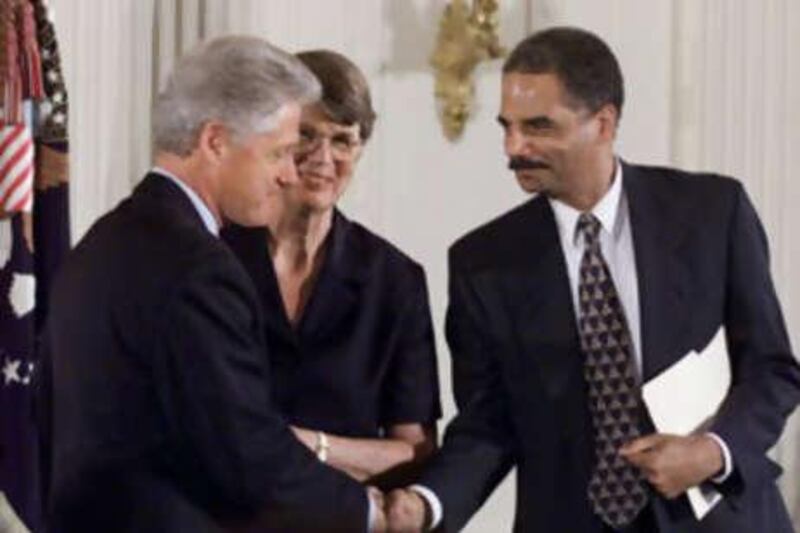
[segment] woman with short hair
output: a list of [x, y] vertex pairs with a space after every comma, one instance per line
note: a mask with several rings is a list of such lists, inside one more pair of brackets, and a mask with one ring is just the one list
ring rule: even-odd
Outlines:
[[275, 400], [299, 439], [322, 460], [361, 481], [377, 484], [385, 488], [409, 482], [419, 463], [436, 449], [435, 421], [441, 416], [434, 339], [424, 272], [420, 266], [384, 239], [344, 216], [335, 206], [348, 185], [372, 132], [375, 117], [366, 80], [360, 70], [345, 57], [332, 51], [318, 50], [296, 54], [322, 84], [322, 99], [302, 109], [300, 140], [295, 159], [300, 184], [287, 189], [284, 215], [264, 231], [233, 227], [223, 235], [253, 278], [266, 312], [266, 338], [272, 367]]

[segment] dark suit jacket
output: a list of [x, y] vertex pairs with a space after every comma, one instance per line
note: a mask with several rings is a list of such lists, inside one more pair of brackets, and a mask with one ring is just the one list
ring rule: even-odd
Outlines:
[[268, 249], [266, 229], [231, 226], [223, 231], [223, 237], [251, 275], [266, 311], [265, 334], [272, 367], [274, 400], [285, 418], [294, 424], [335, 434], [363, 438], [377, 438], [388, 425], [403, 423], [432, 424], [441, 415], [434, 338], [423, 268], [389, 243], [336, 211], [325, 243], [323, 263], [299, 323], [293, 326], [287, 316]]
[[[420, 482], [432, 488], [443, 502], [445, 530], [460, 530], [514, 464], [517, 468], [517, 503], [515, 531], [596, 532], [602, 527], [588, 505], [586, 489], [593, 462], [593, 440], [582, 369], [582, 357], [566, 267], [552, 209], [541, 195], [467, 235], [450, 249], [450, 299], [446, 328], [453, 359], [454, 392], [460, 412], [448, 429], [442, 452]], [[670, 502], [654, 496], [653, 509], [661, 532], [790, 532], [791, 526], [774, 482], [780, 469], [764, 455], [780, 435], [786, 418], [800, 400], [800, 371], [792, 355], [779, 305], [770, 279], [766, 238], [755, 212], [740, 185], [731, 179], [708, 175], [691, 175], [668, 169], [624, 165], [623, 186], [629, 203], [640, 296], [644, 380], [652, 378], [692, 349], [702, 349], [722, 324], [726, 326], [732, 369], [732, 387], [711, 429], [723, 438], [731, 450], [736, 471], [721, 487], [727, 498], [701, 522], [694, 521], [684, 497]]]
[[261, 530], [366, 530], [367, 504], [364, 487], [322, 464], [293, 437], [271, 402], [269, 365], [264, 356], [262, 316], [251, 281], [229, 249], [208, 232], [186, 195], [166, 178], [150, 174], [129, 198], [95, 224], [66, 261], [54, 288], [45, 336], [42, 423], [49, 436], [51, 528], [57, 531], [213, 531], [219, 523], [238, 523], [262, 509]]

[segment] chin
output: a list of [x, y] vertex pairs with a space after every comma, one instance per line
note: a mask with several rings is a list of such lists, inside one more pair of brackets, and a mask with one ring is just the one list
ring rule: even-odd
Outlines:
[[541, 170], [533, 170], [517, 172], [515, 175], [519, 185], [525, 193], [534, 194], [544, 194], [550, 196], [558, 182], [554, 179], [554, 175], [549, 173], [549, 170], [539, 169]]
[[312, 211], [326, 211], [333, 208], [336, 202], [333, 194], [329, 191], [319, 190], [321, 191], [305, 191], [297, 200], [297, 205]]
[[528, 176], [523, 177], [521, 176], [517, 176], [517, 180], [520, 187], [523, 191], [530, 194], [534, 194], [543, 192], [541, 180]]

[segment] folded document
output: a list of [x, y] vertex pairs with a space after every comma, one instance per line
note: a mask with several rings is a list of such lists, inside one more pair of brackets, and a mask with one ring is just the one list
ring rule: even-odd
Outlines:
[[[643, 385], [642, 394], [651, 417], [659, 432], [682, 435], [688, 435], [707, 426], [717, 412], [730, 387], [731, 373], [724, 328], [720, 329], [702, 352], [691, 351], [676, 363]], [[691, 488], [686, 492], [689, 502], [697, 519], [702, 519], [723, 497], [716, 491], [704, 486]]]

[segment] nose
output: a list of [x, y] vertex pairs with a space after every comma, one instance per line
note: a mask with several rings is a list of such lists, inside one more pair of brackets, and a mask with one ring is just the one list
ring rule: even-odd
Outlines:
[[515, 128], [510, 128], [505, 132], [504, 141], [504, 149], [507, 156], [511, 157], [521, 155], [523, 155], [525, 148], [525, 139]]

